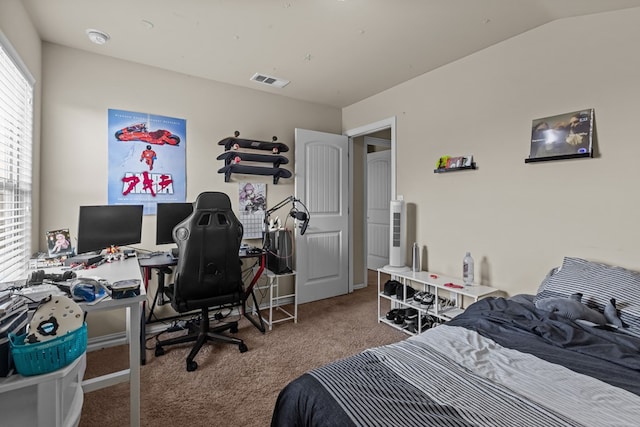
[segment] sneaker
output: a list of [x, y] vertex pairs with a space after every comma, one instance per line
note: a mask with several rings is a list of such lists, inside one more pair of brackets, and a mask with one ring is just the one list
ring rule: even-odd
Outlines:
[[388, 312], [386, 314], [386, 319], [389, 320], [393, 321], [401, 309], [399, 309], [395, 308], [397, 309], [392, 309]]
[[417, 317], [411, 321], [404, 322], [406, 326], [402, 327], [412, 333], [420, 333], [425, 331], [433, 326], [432, 316], [422, 315], [420, 319], [420, 325], [421, 329], [418, 332], [418, 326]]
[[401, 325], [404, 323], [406, 317], [405, 312], [407, 310], [403, 309], [398, 309], [398, 313], [397, 311], [395, 318], [394, 316], [393, 322], [396, 324]]
[[435, 300], [435, 295], [431, 293], [427, 292], [421, 297], [420, 301], [420, 305], [425, 307], [429, 307], [433, 305]]
[[395, 295], [398, 287], [402, 287], [401, 283], [396, 280], [389, 280], [385, 283], [384, 287], [383, 294], [389, 296]]
[[413, 299], [414, 301], [419, 303], [424, 295], [429, 292], [425, 291], [419, 291], [414, 294]]
[[396, 298], [400, 300], [403, 300], [404, 294], [404, 290], [406, 287], [406, 299], [408, 299], [413, 298], [413, 297], [415, 293], [415, 289], [409, 286], [398, 286], [396, 292]]

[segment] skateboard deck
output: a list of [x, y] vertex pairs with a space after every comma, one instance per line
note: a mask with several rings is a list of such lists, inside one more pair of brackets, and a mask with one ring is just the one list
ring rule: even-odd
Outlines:
[[274, 154], [259, 154], [235, 151], [226, 151], [217, 157], [217, 160], [224, 160], [226, 165], [243, 161], [261, 162], [268, 163], [272, 163], [274, 168], [278, 168], [282, 164], [287, 164], [288, 160], [286, 157]]
[[236, 131], [233, 137], [224, 138], [218, 142], [218, 145], [223, 145], [226, 152], [232, 149], [243, 148], [271, 151], [276, 154], [283, 152], [286, 152], [290, 149], [284, 143], [276, 142], [277, 137], [273, 137], [273, 141], [271, 142], [248, 139], [238, 138], [240, 132]]
[[229, 182], [232, 173], [241, 174], [258, 175], [273, 176], [273, 183], [277, 185], [279, 178], [290, 178], [292, 175], [290, 171], [286, 169], [271, 167], [250, 166], [238, 164], [229, 164], [218, 170], [218, 173], [225, 173], [225, 182]]

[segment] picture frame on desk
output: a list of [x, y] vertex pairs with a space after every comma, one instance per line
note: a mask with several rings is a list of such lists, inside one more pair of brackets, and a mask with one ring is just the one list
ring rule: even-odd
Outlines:
[[69, 229], [60, 229], [58, 230], [47, 231], [46, 234], [48, 253], [50, 258], [73, 255], [73, 248], [71, 244], [71, 238], [70, 234]]

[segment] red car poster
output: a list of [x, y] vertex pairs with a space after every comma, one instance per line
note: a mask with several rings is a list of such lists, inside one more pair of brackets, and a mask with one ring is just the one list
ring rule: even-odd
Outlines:
[[186, 201], [186, 120], [150, 114], [108, 109], [108, 155], [109, 159], [108, 174], [108, 204], [143, 204], [145, 215], [156, 214], [156, 203], [181, 202]]

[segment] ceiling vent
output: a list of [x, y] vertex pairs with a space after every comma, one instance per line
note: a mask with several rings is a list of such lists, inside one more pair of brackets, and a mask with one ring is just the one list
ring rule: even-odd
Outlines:
[[287, 80], [270, 76], [263, 74], [257, 73], [252, 76], [250, 80], [258, 82], [267, 85], [282, 88], [291, 83]]

